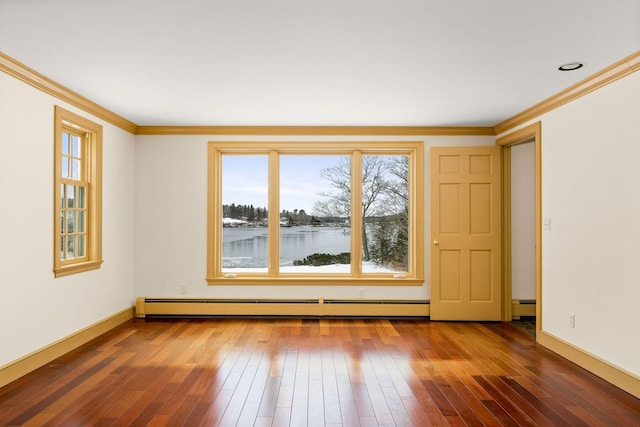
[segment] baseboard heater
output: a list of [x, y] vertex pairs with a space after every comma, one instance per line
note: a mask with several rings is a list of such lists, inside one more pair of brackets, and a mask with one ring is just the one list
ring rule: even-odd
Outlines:
[[153, 317], [224, 316], [284, 316], [319, 317], [426, 317], [430, 315], [428, 300], [367, 300], [313, 299], [217, 299], [195, 298], [152, 298], [138, 297], [136, 301], [136, 317], [140, 318]]
[[536, 300], [532, 299], [521, 299], [523, 300], [514, 299], [512, 302], [512, 319], [519, 319], [522, 317], [536, 317]]

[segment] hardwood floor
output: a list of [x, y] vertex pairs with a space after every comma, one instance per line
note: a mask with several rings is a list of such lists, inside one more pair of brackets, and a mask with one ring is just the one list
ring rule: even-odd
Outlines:
[[354, 426], [505, 425], [640, 426], [640, 401], [551, 352], [536, 346], [531, 335], [506, 323], [455, 323], [418, 320], [266, 319], [183, 319], [179, 320], [133, 320], [44, 367], [0, 389], [0, 425], [127, 426], [131, 425], [240, 426]]

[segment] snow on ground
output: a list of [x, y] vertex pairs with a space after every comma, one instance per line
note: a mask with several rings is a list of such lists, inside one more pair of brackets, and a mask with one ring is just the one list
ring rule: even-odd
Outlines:
[[[308, 266], [304, 265], [300, 266], [286, 266], [280, 267], [280, 273], [313, 273], [336, 274], [348, 274], [351, 272], [351, 268], [350, 264], [331, 264], [333, 265], [317, 266]], [[372, 262], [362, 262], [362, 269], [364, 273], [396, 273], [398, 272], [384, 267], [379, 266]], [[222, 272], [231, 273], [240, 273], [244, 272], [249, 273], [266, 273], [268, 268], [225, 268]]]

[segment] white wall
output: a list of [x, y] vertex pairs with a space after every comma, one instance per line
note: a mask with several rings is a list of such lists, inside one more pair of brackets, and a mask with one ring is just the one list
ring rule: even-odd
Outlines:
[[[551, 230], [543, 231], [542, 252], [542, 327], [545, 331], [636, 375], [640, 375], [640, 343], [638, 328], [637, 308], [640, 301], [640, 193], [638, 186], [640, 179], [640, 72], [636, 72], [542, 116], [542, 217], [551, 219]], [[569, 313], [575, 313], [575, 329], [569, 326]]]
[[[0, 365], [1, 366], [131, 306], [133, 301], [133, 257], [134, 243], [133, 224], [135, 152], [134, 147], [134, 136], [101, 121], [15, 79], [4, 73], [0, 73]], [[103, 265], [101, 269], [55, 279], [53, 275], [53, 203], [54, 105], [59, 105], [104, 125], [103, 192]]]
[[511, 221], [512, 277], [512, 299], [536, 299], [535, 242], [535, 146], [533, 142], [511, 146]]
[[359, 298], [358, 289], [363, 286], [209, 286], [206, 282], [206, 260], [207, 144], [209, 140], [241, 141], [260, 140], [333, 141], [362, 140], [366, 141], [383, 140], [425, 140], [425, 228], [427, 235], [421, 240], [425, 245], [425, 271], [426, 283], [422, 286], [365, 286], [365, 298], [429, 299], [429, 267], [428, 175], [428, 154], [430, 146], [477, 145], [495, 145], [494, 136], [476, 137], [307, 137], [185, 136], [137, 136], [136, 141], [136, 221], [135, 296], [186, 296], [179, 294], [179, 282], [187, 283], [187, 296], [198, 297], [225, 298]]

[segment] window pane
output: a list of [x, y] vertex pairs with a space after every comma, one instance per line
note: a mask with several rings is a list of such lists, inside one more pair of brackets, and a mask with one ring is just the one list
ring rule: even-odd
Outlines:
[[69, 158], [64, 156], [62, 156], [61, 161], [61, 170], [62, 168], [61, 177], [64, 178], [69, 178]]
[[65, 254], [66, 254], [65, 245], [66, 237], [62, 236], [60, 239], [60, 258], [61, 260], [65, 260], [66, 259]]
[[60, 201], [60, 205], [61, 207], [65, 207], [65, 192], [66, 186], [65, 184], [61, 184], [60, 193], [61, 200]]
[[75, 212], [73, 211], [67, 211], [67, 233], [74, 233], [75, 231]]
[[74, 240], [74, 236], [67, 236], [67, 259], [75, 258], [75, 252], [74, 247], [75, 249]]
[[60, 233], [63, 234], [66, 232], [65, 227], [65, 220], [64, 222], [65, 216], [65, 210], [61, 210], [60, 213], [60, 218], [61, 224], [60, 229]]
[[80, 140], [78, 136], [74, 135], [72, 137], [72, 156], [75, 157], [80, 157]]
[[76, 187], [72, 185], [67, 185], [67, 208], [71, 208], [75, 207], [75, 191]]
[[350, 248], [351, 243], [349, 223], [350, 217], [350, 198], [351, 164], [349, 156], [329, 155], [281, 155], [280, 160], [280, 271], [284, 273], [290, 272], [337, 273], [351, 273]]
[[85, 256], [85, 242], [86, 236], [84, 235], [78, 235], [77, 238], [78, 245], [77, 250], [77, 257], [80, 258]]
[[63, 132], [62, 135], [62, 154], [64, 155], [68, 155], [69, 153], [69, 134], [65, 132]]
[[362, 236], [362, 271], [366, 273], [385, 272], [406, 272], [408, 268], [408, 238], [409, 188], [408, 184], [409, 176], [409, 157], [404, 155], [388, 156], [367, 156], [362, 157], [362, 213], [365, 232]]
[[86, 232], [85, 227], [85, 211], [78, 211], [77, 214], [77, 232], [81, 233]]
[[250, 272], [266, 272], [268, 268], [268, 230], [267, 226], [268, 184], [268, 155], [223, 155], [222, 160], [222, 210], [223, 216], [222, 249], [222, 271], [231, 272], [245, 271]]
[[77, 189], [77, 193], [76, 204], [78, 208], [86, 208], [86, 188], [84, 187], [78, 186]]
[[72, 159], [72, 174], [71, 178], [77, 180], [79, 179], [80, 173], [80, 164], [79, 160], [75, 159]]

